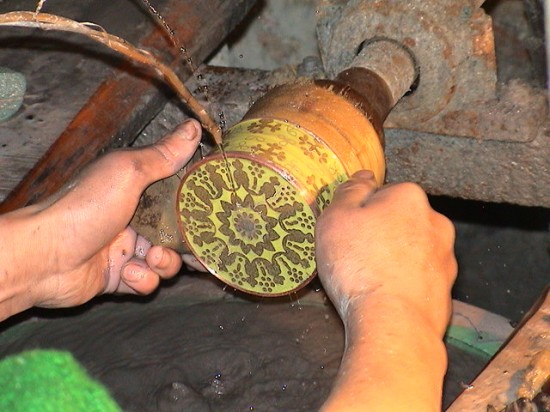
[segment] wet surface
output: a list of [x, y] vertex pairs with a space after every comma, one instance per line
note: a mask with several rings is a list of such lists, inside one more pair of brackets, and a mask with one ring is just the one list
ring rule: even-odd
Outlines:
[[[37, 347], [69, 350], [91, 375], [103, 382], [124, 411], [316, 411], [326, 398], [340, 362], [344, 344], [342, 324], [330, 305], [325, 303], [323, 293], [311, 291], [303, 298], [253, 301], [237, 298], [218, 284], [206, 279], [182, 276], [176, 284], [166, 288], [156, 297], [142, 300], [117, 302], [104, 301], [73, 312], [48, 313], [50, 318], [32, 318], [3, 330], [0, 336], [0, 357]], [[449, 404], [485, 364], [484, 360], [450, 347], [451, 360], [446, 387], [445, 405]]]
[[326, 397], [340, 360], [343, 344], [340, 322], [329, 306], [309, 306], [290, 302], [273, 304], [223, 300], [196, 302], [189, 298], [173, 297], [143, 304], [135, 303], [108, 303], [76, 316], [38, 321], [27, 325], [28, 329], [2, 346], [3, 354], [18, 352], [26, 348], [45, 347], [69, 350], [87, 369], [107, 387], [125, 411], [157, 410], [162, 411], [254, 410], [269, 411], [295, 410], [307, 411], [317, 409]]

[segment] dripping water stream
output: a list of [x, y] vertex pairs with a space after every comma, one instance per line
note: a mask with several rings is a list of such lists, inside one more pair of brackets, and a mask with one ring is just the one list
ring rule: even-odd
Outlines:
[[[208, 106], [212, 107], [212, 102], [209, 93], [209, 88], [203, 75], [199, 72], [197, 67], [189, 53], [186, 46], [178, 39], [175, 32], [156, 8], [151, 4], [149, 0], [142, 0], [143, 4], [147, 7], [148, 11], [156, 18], [168, 36], [173, 45], [178, 48], [183, 60], [188, 66], [191, 72], [195, 77], [196, 80]], [[216, 145], [222, 156], [225, 172], [234, 198], [237, 199], [236, 192], [236, 185], [233, 176], [228, 158], [224, 147], [222, 137], [226, 129], [226, 121], [224, 112], [221, 109], [218, 114], [218, 123], [219, 134], [213, 133], [213, 137]], [[201, 142], [201, 159], [204, 159], [203, 146]], [[205, 111], [206, 115], [214, 122], [211, 115]]]

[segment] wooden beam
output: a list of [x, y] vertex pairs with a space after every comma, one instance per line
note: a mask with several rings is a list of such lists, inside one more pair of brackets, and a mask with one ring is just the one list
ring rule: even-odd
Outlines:
[[[58, 190], [76, 173], [99, 153], [112, 145], [121, 146], [128, 144], [160, 109], [167, 98], [165, 91], [152, 74], [127, 64], [104, 81], [55, 142], [0, 206], [0, 213], [5, 213], [41, 200]], [[253, 6], [256, 0], [170, 0], [163, 14], [179, 40], [185, 47], [195, 67], [207, 57], [235, 27]], [[184, 80], [191, 74], [178, 48], [172, 46], [165, 32], [157, 25], [153, 31], [139, 42], [139, 46], [155, 53], [172, 66]]]
[[501, 411], [508, 404], [514, 401], [517, 397], [517, 391], [522, 383], [533, 359], [538, 355], [550, 350], [550, 286], [545, 291], [533, 308], [516, 330], [509, 340], [495, 356], [489, 364], [464, 392], [452, 403], [446, 412], [460, 412], [464, 411], [481, 412], [487, 412], [487, 405], [492, 405], [497, 411]]

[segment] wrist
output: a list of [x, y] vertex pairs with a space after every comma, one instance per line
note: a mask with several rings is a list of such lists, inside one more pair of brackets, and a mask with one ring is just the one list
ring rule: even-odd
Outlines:
[[44, 242], [40, 238], [40, 233], [38, 233], [40, 227], [35, 220], [35, 216], [32, 209], [28, 208], [0, 216], [0, 239], [2, 239], [0, 250], [0, 320], [5, 319], [34, 305], [35, 301], [35, 290], [36, 281], [40, 276], [40, 270], [48, 265], [43, 258], [37, 259], [44, 254], [40, 254], [36, 249], [29, 246], [30, 243], [44, 246]]
[[343, 318], [346, 336], [346, 348], [334, 389], [325, 406], [324, 411], [353, 410], [378, 410], [409, 411], [411, 405], [415, 405], [415, 410], [430, 411], [437, 411], [441, 409], [442, 384], [447, 365], [447, 355], [440, 331], [432, 325], [420, 308], [397, 296], [371, 294], [350, 300]]

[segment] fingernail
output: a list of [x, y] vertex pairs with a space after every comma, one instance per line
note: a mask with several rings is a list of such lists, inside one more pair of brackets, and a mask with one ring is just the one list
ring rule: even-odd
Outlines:
[[194, 263], [198, 262], [198, 261], [194, 255], [190, 254], [182, 254], [181, 256], [183, 260], [184, 260], [190, 263]]
[[363, 179], [367, 179], [372, 180], [375, 178], [374, 173], [370, 170], [360, 170], [354, 174], [355, 176], [360, 178]]
[[123, 278], [125, 281], [132, 282], [138, 282], [145, 278], [145, 269], [136, 264], [127, 264], [123, 269]]
[[155, 257], [157, 262], [156, 267], [160, 269], [164, 269], [169, 265], [170, 261], [170, 255], [166, 253], [165, 249], [159, 247], [158, 251], [155, 251]]
[[186, 119], [181, 125], [177, 127], [176, 131], [177, 133], [181, 133], [181, 136], [186, 140], [190, 141], [195, 140], [198, 136], [199, 135], [196, 123], [197, 122], [191, 119]]

